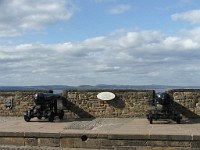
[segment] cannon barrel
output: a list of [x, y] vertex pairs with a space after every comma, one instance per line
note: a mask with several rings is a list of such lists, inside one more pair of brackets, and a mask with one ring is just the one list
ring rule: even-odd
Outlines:
[[60, 94], [46, 93], [38, 93], [34, 95], [34, 101], [36, 105], [44, 104], [53, 102], [62, 96], [58, 95]]
[[167, 106], [173, 103], [173, 101], [167, 93], [158, 93], [155, 98], [155, 100], [154, 98], [155, 102], [161, 105]]

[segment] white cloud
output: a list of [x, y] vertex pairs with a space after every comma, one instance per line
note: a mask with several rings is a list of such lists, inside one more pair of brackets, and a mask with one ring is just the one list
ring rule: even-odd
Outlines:
[[[12, 46], [0, 46], [0, 64], [1, 76], [0, 80], [1, 84], [33, 85], [44, 84], [67, 84], [71, 85], [84, 84], [97, 84], [101, 83], [112, 84], [178, 84], [182, 83], [187, 85], [198, 84], [200, 83], [199, 81], [194, 81], [200, 73], [199, 69], [195, 67], [200, 65], [199, 59], [200, 55], [199, 48], [200, 50], [200, 34], [193, 37], [193, 32], [199, 29], [194, 29], [194, 31], [186, 31], [180, 36], [169, 36], [157, 31], [126, 31], [119, 33], [116, 32], [106, 36], [96, 37], [77, 42], [70, 42], [53, 44], [31, 43], [23, 44]], [[192, 80], [188, 80], [189, 75]], [[193, 71], [191, 76], [191, 70]]]
[[[53, 84], [66, 84], [70, 85], [85, 84], [167, 84], [199, 85], [200, 70], [198, 66], [200, 66], [200, 51], [200, 28], [195, 28], [191, 30], [183, 30], [177, 35], [166, 35], [160, 31], [146, 30], [134, 30], [130, 31], [122, 30], [106, 35], [89, 38], [84, 40], [75, 42], [69, 41], [61, 43], [50, 44], [40, 43], [26, 43], [14, 45], [11, 40], [11, 45], [2, 42], [8, 40], [2, 38], [0, 50], [0, 68], [1, 72], [0, 81], [1, 85], [30, 85]], [[2, 0], [0, 3], [0, 37], [8, 37], [21, 36], [28, 30], [34, 31], [42, 29], [52, 24], [55, 24], [60, 21], [67, 22], [72, 16], [74, 12], [74, 7], [71, 0], [37, 0], [33, 1], [23, 0]], [[173, 20], [179, 20], [188, 21], [196, 24], [200, 24], [200, 10], [193, 10], [181, 13], [177, 13], [171, 16]], [[130, 5], [123, 4], [117, 6], [109, 11], [113, 14], [121, 14], [131, 9]], [[116, 0], [94, 0], [97, 2], [110, 2]]]
[[109, 13], [114, 14], [121, 14], [126, 12], [130, 10], [131, 8], [131, 6], [127, 4], [122, 4], [118, 5], [113, 8], [109, 10]]
[[186, 21], [190, 22], [194, 24], [199, 24], [200, 22], [200, 10], [192, 10], [188, 11], [180, 13], [176, 13], [171, 16], [172, 19], [176, 21], [179, 20]]
[[45, 28], [45, 27], [55, 23], [58, 21], [68, 21], [72, 16], [73, 15], [74, 7], [71, 1], [71, 0], [36, 0], [32, 1], [26, 0], [1, 0], [0, 3], [0, 33], [1, 31], [0, 37], [13, 36], [19, 36], [19, 35], [21, 31], [19, 30], [36, 29]]

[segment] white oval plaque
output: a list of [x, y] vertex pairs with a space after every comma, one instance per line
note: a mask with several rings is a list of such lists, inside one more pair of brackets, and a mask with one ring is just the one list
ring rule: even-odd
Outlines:
[[115, 94], [114, 94], [110, 92], [102, 92], [98, 94], [97, 97], [98, 99], [103, 100], [111, 100], [115, 98]]

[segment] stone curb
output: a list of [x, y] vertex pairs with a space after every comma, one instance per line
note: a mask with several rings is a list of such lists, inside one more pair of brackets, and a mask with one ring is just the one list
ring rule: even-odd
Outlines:
[[143, 139], [152, 140], [167, 140], [174, 141], [172, 140], [185, 141], [193, 141], [200, 140], [200, 135], [172, 135], [154, 134], [126, 134], [120, 133], [122, 134], [102, 133], [103, 134], [96, 132], [97, 133], [92, 133], [85, 131], [80, 130], [78, 133], [77, 131], [73, 132], [72, 130], [69, 132], [52, 133], [38, 132], [0, 132], [0, 137], [13, 137], [36, 138], [68, 138], [66, 137], [75, 138], [79, 138], [84, 135], [85, 135], [89, 138], [104, 138], [113, 140], [117, 140], [121, 139], [126, 140], [130, 139], [135, 140]]

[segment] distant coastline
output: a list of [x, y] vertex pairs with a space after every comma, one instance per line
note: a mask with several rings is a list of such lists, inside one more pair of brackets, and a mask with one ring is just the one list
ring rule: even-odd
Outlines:
[[99, 85], [94, 85], [96, 86], [88, 85], [73, 86], [63, 85], [48, 85], [30, 86], [0, 86], [0, 90], [48, 90], [50, 89], [58, 92], [59, 91], [73, 89], [83, 90], [86, 89], [108, 89], [106, 90], [113, 89], [126, 89], [147, 90], [154, 90], [157, 92], [163, 92], [172, 89], [200, 89], [200, 86], [177, 86], [159, 85], [111, 85], [101, 84]]

